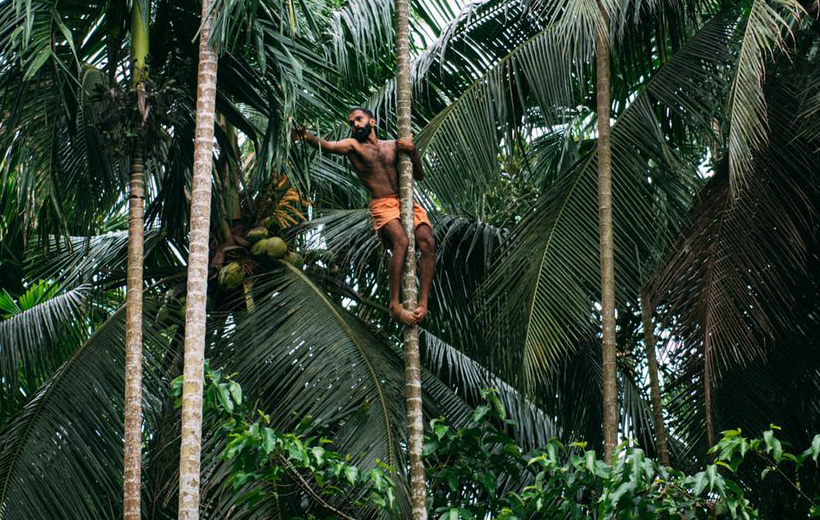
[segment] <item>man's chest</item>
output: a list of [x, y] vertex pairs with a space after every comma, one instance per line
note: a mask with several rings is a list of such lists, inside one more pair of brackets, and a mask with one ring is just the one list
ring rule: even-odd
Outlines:
[[394, 169], [396, 160], [395, 146], [378, 145], [378, 146], [362, 146], [353, 157], [350, 157], [353, 166], [363, 174], [382, 172]]

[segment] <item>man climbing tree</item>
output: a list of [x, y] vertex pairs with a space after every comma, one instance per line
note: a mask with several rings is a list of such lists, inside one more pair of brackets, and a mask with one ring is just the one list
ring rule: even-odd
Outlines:
[[327, 141], [309, 133], [304, 127], [293, 129], [294, 140], [302, 140], [322, 151], [346, 156], [360, 180], [371, 194], [370, 211], [376, 233], [382, 241], [392, 252], [389, 268], [390, 280], [390, 313], [395, 320], [406, 325], [416, 325], [426, 317], [428, 310], [428, 298], [433, 274], [435, 246], [430, 222], [424, 209], [414, 202], [413, 206], [415, 239], [421, 253], [420, 266], [420, 289], [418, 306], [413, 311], [403, 308], [399, 298], [402, 269], [408, 248], [408, 238], [400, 222], [399, 180], [397, 167], [399, 152], [407, 154], [412, 162], [414, 179], [419, 181], [424, 178], [420, 156], [411, 138], [386, 141], [377, 139], [375, 130], [376, 120], [370, 110], [357, 107], [350, 110], [348, 117], [352, 137], [338, 141]]

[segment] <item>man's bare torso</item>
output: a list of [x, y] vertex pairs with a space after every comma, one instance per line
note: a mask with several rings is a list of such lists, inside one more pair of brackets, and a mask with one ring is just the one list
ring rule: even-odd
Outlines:
[[358, 177], [370, 192], [372, 198], [397, 195], [398, 190], [397, 151], [396, 140], [380, 140], [375, 143], [369, 142], [360, 142], [354, 139], [350, 139], [352, 146], [352, 151], [348, 153], [347, 157]]
[[[413, 180], [421, 181], [424, 177], [423, 167], [419, 153], [410, 135], [394, 141], [379, 141], [374, 129], [376, 122], [371, 111], [361, 108], [354, 108], [349, 112], [348, 119], [352, 137], [338, 141], [328, 141], [308, 132], [304, 126], [293, 128], [292, 132], [294, 141], [302, 140], [314, 147], [332, 154], [346, 155], [361, 182], [366, 186], [373, 198], [397, 196], [399, 189], [397, 161], [398, 153], [405, 153], [411, 161]], [[412, 311], [404, 308], [399, 300], [401, 275], [407, 247], [406, 233], [396, 218], [392, 217], [382, 224], [382, 237], [386, 236], [388, 246], [393, 252], [390, 262], [390, 313], [400, 324], [413, 325], [424, 319], [427, 313], [427, 298], [431, 284], [434, 267], [435, 244], [430, 225], [423, 210], [414, 205], [412, 222], [415, 226], [415, 240], [421, 252], [420, 278], [421, 284], [418, 307]], [[416, 210], [421, 212], [421, 224], [416, 223]]]

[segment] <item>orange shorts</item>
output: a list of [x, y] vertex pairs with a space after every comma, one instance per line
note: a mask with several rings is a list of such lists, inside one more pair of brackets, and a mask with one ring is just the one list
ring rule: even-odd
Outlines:
[[[390, 221], [396, 219], [400, 220], [400, 204], [398, 196], [393, 195], [371, 199], [369, 206], [371, 216], [376, 233], [380, 236], [380, 230]], [[414, 229], [425, 224], [433, 228], [425, 210], [414, 201], [413, 205], [414, 221]]]

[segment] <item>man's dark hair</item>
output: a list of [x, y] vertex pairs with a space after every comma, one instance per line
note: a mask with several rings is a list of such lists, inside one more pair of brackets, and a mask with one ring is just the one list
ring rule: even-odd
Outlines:
[[356, 111], [361, 111], [371, 118], [375, 118], [373, 112], [369, 109], [362, 107], [353, 107], [349, 110], [348, 114], [350, 114]]

